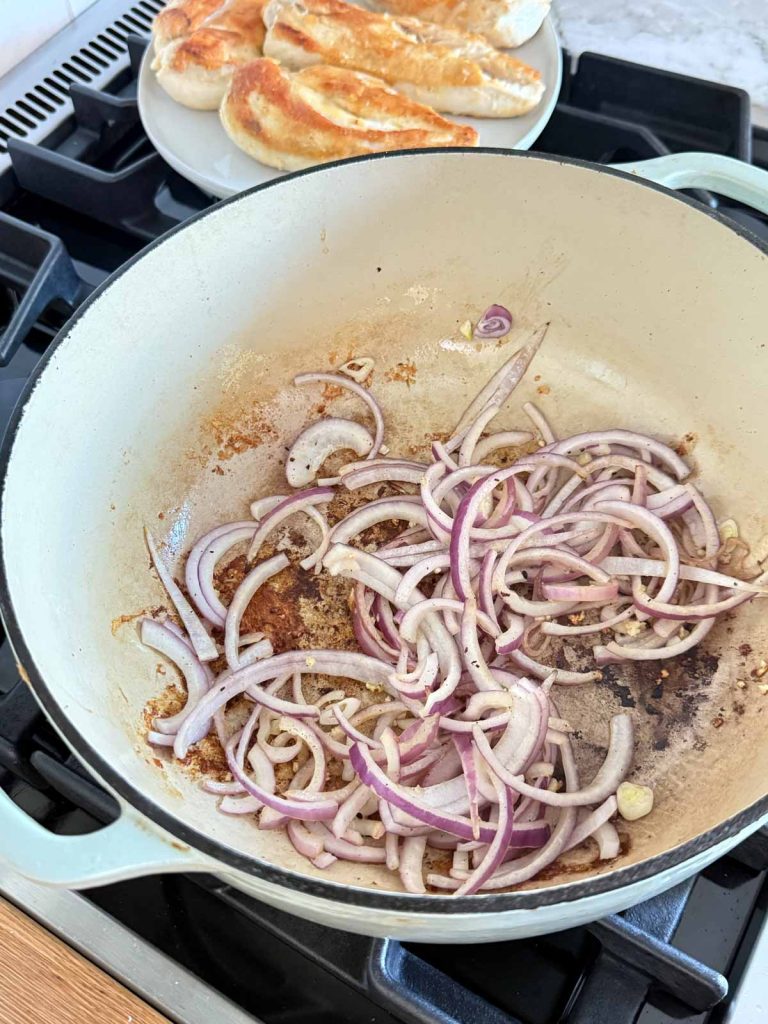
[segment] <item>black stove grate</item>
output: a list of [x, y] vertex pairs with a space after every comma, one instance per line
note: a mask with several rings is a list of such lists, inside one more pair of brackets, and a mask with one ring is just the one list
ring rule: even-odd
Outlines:
[[[719, 1024], [765, 914], [768, 897], [768, 830], [762, 830], [700, 875], [635, 908], [592, 925], [534, 939], [480, 946], [417, 945], [363, 938], [323, 928], [262, 905], [207, 875], [138, 879], [89, 891], [88, 898], [268, 1024], [395, 1024], [449, 1024], [472, 1021], [496, 1024], [668, 1024], [673, 1021]], [[214, 202], [171, 170], [153, 150], [142, 131], [135, 100], [136, 74], [146, 39], [129, 39], [131, 65], [100, 92], [81, 85], [71, 88], [74, 115], [40, 145], [10, 142], [14, 179], [0, 182], [0, 197], [9, 197], [0, 214], [0, 430], [36, 362], [68, 315], [99, 283], [150, 240]], [[566, 73], [558, 106], [535, 149], [600, 162], [627, 162], [690, 148], [724, 153], [768, 167], [768, 131], [749, 128], [749, 102], [744, 92], [587, 53]], [[9, 643], [0, 636], [0, 782], [29, 813], [53, 831], [70, 834], [92, 830], [116, 818], [117, 804], [89, 776], [42, 716], [26, 685], [18, 677]], [[768, 238], [768, 219], [703, 192], [696, 196]]]

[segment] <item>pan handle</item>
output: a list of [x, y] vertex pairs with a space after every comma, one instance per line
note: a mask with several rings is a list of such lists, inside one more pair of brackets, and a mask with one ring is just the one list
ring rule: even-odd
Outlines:
[[37, 823], [0, 788], [0, 859], [19, 874], [39, 883], [80, 889], [145, 875], [170, 872], [210, 870], [199, 855], [124, 805], [120, 817], [113, 823], [88, 835], [68, 836], [53, 834]]
[[745, 162], [723, 155], [698, 152], [687, 152], [667, 155], [634, 163], [624, 163], [611, 165], [616, 169], [642, 177], [673, 189], [701, 188], [712, 191], [752, 207], [760, 212], [768, 214], [768, 172]]

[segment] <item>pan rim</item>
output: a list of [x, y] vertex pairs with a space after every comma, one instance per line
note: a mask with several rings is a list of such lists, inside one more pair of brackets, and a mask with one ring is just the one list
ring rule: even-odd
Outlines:
[[[243, 854], [180, 820], [121, 776], [76, 729], [40, 672], [27, 645], [13, 609], [7, 570], [5, 532], [0, 522], [0, 614], [22, 675], [47, 716], [72, 750], [126, 804], [192, 848], [228, 868], [277, 886], [325, 900], [420, 916], [438, 913], [483, 915], [528, 910], [574, 902], [617, 890], [670, 870], [703, 853], [768, 815], [768, 794], [716, 826], [671, 849], [634, 864], [580, 880], [518, 892], [457, 897], [385, 892], [359, 886], [351, 886], [298, 873]], [[322, 174], [344, 165], [403, 158], [459, 155], [538, 160], [610, 175], [656, 191], [711, 218], [768, 256], [768, 245], [744, 227], [692, 198], [630, 173], [586, 161], [527, 151], [480, 147], [473, 149], [446, 147], [379, 153], [314, 166], [259, 185], [218, 202], [162, 234], [129, 259], [94, 290], [65, 323], [38, 362], [16, 403], [0, 447], [0, 498], [3, 508], [10, 458], [30, 398], [57, 349], [101, 296], [147, 253], [178, 232], [223, 208], [267, 189], [274, 189], [311, 174]]]

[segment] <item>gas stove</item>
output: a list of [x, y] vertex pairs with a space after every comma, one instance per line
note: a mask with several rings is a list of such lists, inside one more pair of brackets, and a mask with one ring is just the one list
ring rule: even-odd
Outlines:
[[[768, 828], [699, 875], [646, 904], [589, 926], [529, 940], [482, 946], [430, 946], [369, 939], [332, 931], [263, 906], [212, 877], [195, 875], [138, 879], [80, 893], [43, 889], [0, 868], [0, 892], [179, 1024], [303, 1024], [478, 1023], [495, 1024], [668, 1024], [672, 1022], [755, 1024], [766, 1019], [765, 991], [768, 974]], [[215, 202], [165, 165], [142, 131], [135, 99], [137, 71], [160, 0], [101, 0], [0, 81], [0, 429], [4, 429], [22, 387], [59, 328], [94, 288], [149, 241]], [[562, 91], [553, 117], [534, 149], [603, 163], [632, 161], [682, 150], [716, 151], [768, 168], [768, 131], [751, 127], [748, 95], [738, 90], [589, 53], [574, 61], [566, 53]], [[9, 642], [0, 636], [0, 785], [43, 826], [63, 835], [90, 831], [114, 819], [118, 808], [56, 736], [17, 674]], [[695, 196], [768, 240], [768, 218], [700, 191]]]

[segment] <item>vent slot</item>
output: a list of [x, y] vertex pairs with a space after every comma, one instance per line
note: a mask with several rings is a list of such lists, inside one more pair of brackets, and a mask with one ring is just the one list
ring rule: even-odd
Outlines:
[[[36, 80], [31, 71], [25, 79], [25, 68], [34, 62], [29, 58], [6, 76], [7, 90], [0, 94], [0, 174], [10, 165], [7, 149], [8, 140], [21, 138], [33, 143], [41, 142], [73, 112], [68, 88], [75, 83], [84, 83], [96, 89], [104, 88], [128, 63], [126, 40], [129, 35], [148, 35], [154, 18], [164, 5], [164, 0], [141, 0], [132, 4], [100, 0], [99, 5], [90, 9], [83, 17], [91, 28], [89, 32], [84, 28], [80, 38], [73, 37], [71, 29], [76, 27], [81, 19], [75, 19], [68, 32], [62, 34], [75, 49], [62, 52], [62, 42], [54, 37], [32, 56], [36, 67], [45, 69]], [[92, 13], [104, 9], [103, 21], [94, 25]], [[18, 81], [22, 84], [12, 93], [13, 83]]]

